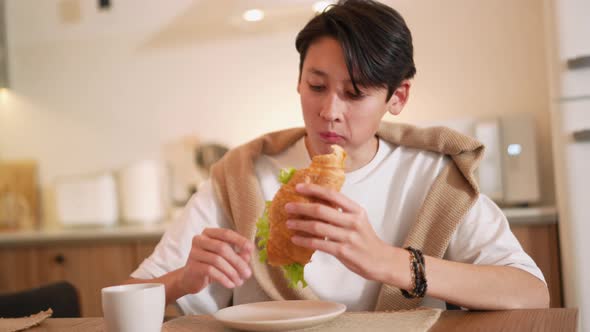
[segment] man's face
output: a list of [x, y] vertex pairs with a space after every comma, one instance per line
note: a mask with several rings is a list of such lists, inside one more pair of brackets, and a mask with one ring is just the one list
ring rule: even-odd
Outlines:
[[368, 88], [357, 85], [360, 90], [360, 94], [356, 93], [347, 69], [341, 46], [335, 39], [328, 37], [323, 37], [312, 43], [309, 47], [303, 64], [300, 81], [297, 89], [300, 95], [303, 114], [309, 142], [314, 152], [322, 154], [331, 152], [330, 145], [335, 144], [342, 146], [349, 153], [355, 153], [369, 146], [374, 138], [380, 122], [387, 109], [388, 103], [386, 99], [387, 93], [387, 88]]

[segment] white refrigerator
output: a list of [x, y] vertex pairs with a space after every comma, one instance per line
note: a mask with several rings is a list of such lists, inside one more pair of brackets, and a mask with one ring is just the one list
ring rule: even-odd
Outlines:
[[550, 69], [552, 76], [552, 131], [556, 180], [556, 192], [559, 217], [559, 225], [564, 297], [566, 307], [578, 307], [581, 331], [590, 331], [590, 0], [546, 0], [549, 26], [549, 39]]

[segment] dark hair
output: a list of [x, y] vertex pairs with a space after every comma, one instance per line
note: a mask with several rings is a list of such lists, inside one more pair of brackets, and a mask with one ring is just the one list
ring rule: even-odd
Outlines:
[[341, 0], [310, 20], [297, 36], [296, 41], [296, 49], [300, 54], [299, 79], [301, 79], [303, 65], [309, 46], [319, 38], [327, 36], [335, 38], [340, 44], [343, 50], [346, 64], [355, 92], [360, 92], [356, 84], [372, 87], [388, 87], [387, 101], [403, 80], [412, 78], [416, 72], [413, 56], [412, 36], [402, 16], [394, 9], [386, 5], [370, 0]]

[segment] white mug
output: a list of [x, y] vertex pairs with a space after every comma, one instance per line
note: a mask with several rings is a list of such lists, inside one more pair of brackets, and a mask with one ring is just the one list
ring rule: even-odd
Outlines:
[[102, 298], [102, 307], [107, 332], [161, 332], [165, 309], [165, 288], [163, 284], [155, 283], [147, 283], [145, 284], [135, 284], [115, 286], [103, 288], [101, 292]]

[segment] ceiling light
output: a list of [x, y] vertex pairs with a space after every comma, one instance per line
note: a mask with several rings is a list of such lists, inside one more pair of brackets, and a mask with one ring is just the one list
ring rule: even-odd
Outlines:
[[8, 97], [9, 92], [8, 89], [4, 88], [0, 88], [0, 103], [1, 105], [5, 105], [7, 103]]
[[329, 6], [333, 4], [333, 1], [318, 1], [313, 4], [313, 10], [317, 13], [321, 13], [325, 11]]
[[242, 18], [246, 21], [253, 22], [262, 20], [264, 17], [264, 13], [262, 10], [256, 9], [252, 9], [245, 11], [242, 16]]

